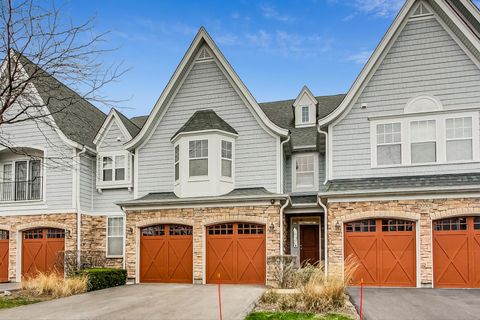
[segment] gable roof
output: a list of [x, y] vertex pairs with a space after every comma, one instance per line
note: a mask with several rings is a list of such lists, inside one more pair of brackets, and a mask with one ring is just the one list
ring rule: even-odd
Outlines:
[[138, 135], [126, 144], [127, 149], [132, 149], [140, 145], [152, 130], [153, 126], [157, 119], [162, 117], [168, 107], [168, 103], [175, 93], [175, 88], [179, 86], [193, 60], [203, 45], [207, 45], [223, 70], [231, 81], [233, 85], [237, 87], [252, 113], [263, 128], [274, 135], [287, 137], [289, 131], [278, 126], [267, 117], [250, 92], [223, 55], [204, 27], [201, 27], [195, 37], [186, 53], [177, 67], [172, 77], [169, 81], [155, 105], [146, 122]]
[[147, 120], [148, 119], [148, 115], [144, 115], [142, 116], [138, 116], [130, 118], [130, 121], [136, 125], [137, 127], [141, 129], [143, 127]]
[[99, 145], [102, 140], [110, 127], [113, 121], [117, 124], [120, 130], [127, 140], [131, 139], [141, 130], [136, 125], [120, 112], [114, 108], [112, 108], [103, 123], [101, 127], [98, 131], [93, 141], [94, 145]]
[[[338, 108], [331, 113], [319, 119], [318, 122], [320, 126], [326, 125], [338, 119], [357, 97], [367, 82], [371, 74], [380, 63], [397, 36], [398, 32], [406, 22], [408, 15], [413, 6], [421, 0], [407, 0], [386, 33], [372, 54], [362, 70], [347, 93], [344, 99]], [[472, 44], [476, 50], [480, 52], [480, 43], [479, 39], [472, 29], [467, 26], [464, 20], [461, 19], [458, 13], [453, 10], [451, 3], [452, 0], [429, 0], [433, 3], [448, 16]], [[480, 17], [478, 10], [464, 0], [460, 0], [463, 4], [467, 3], [468, 11], [474, 14], [476, 20]]]
[[128, 131], [132, 137], [134, 137], [138, 134], [141, 129], [141, 127], [138, 127], [134, 122], [129, 119], [119, 111], [115, 109], [122, 123]]
[[314, 95], [312, 93], [309, 88], [308, 88], [305, 84], [295, 100], [293, 104], [294, 107], [297, 107], [301, 99], [304, 95], [307, 95], [312, 102], [317, 102]]
[[218, 130], [230, 133], [237, 135], [237, 131], [226, 122], [220, 117], [212, 110], [208, 109], [209, 110], [202, 110], [196, 111], [182, 127], [172, 136], [172, 140], [180, 134], [184, 133], [200, 131], [211, 130]]
[[17, 52], [15, 52], [22, 66], [28, 75], [32, 77], [32, 82], [43, 102], [48, 109], [60, 131], [69, 139], [84, 146], [95, 148], [93, 141], [97, 132], [101, 127], [106, 118], [105, 114], [82, 97], [48, 73], [40, 68], [23, 55]]

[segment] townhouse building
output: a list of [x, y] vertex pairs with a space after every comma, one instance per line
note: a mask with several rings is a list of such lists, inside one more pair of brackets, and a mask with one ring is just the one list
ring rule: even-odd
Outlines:
[[[129, 118], [114, 108], [106, 115], [50, 75], [29, 84], [51, 114], [51, 125], [31, 121], [0, 127], [0, 133], [13, 140], [16, 148], [0, 150], [0, 281], [17, 281], [33, 272], [53, 270], [62, 252], [74, 252], [78, 259], [98, 251], [109, 266], [126, 268], [131, 279], [137, 282], [216, 283], [219, 277], [223, 283], [268, 284], [272, 279], [271, 256], [294, 255], [302, 263], [324, 263], [327, 274], [342, 272], [345, 259], [353, 256], [359, 265], [354, 281], [376, 286], [437, 287], [480, 287], [480, 128], [480, 11], [468, 0], [408, 0], [346, 95], [316, 96], [305, 85], [294, 100], [258, 103], [205, 29], [201, 27], [149, 115]], [[36, 68], [26, 57], [18, 56], [27, 73]], [[76, 103], [65, 109], [65, 97]]]

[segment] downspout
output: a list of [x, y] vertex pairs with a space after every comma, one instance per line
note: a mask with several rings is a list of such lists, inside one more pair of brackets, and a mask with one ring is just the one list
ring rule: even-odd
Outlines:
[[328, 275], [328, 211], [327, 207], [322, 201], [320, 197], [320, 196], [317, 197], [318, 201], [318, 204], [323, 208], [324, 212], [324, 233], [325, 231], [324, 242], [325, 262], [324, 268], [325, 272], [325, 276], [327, 279]]
[[321, 130], [319, 125], [317, 125], [317, 130], [319, 134], [323, 134], [325, 137], [325, 179], [323, 185], [327, 184], [329, 175], [328, 168], [328, 158], [329, 154], [328, 149], [328, 133], [325, 131]]
[[280, 209], [280, 250], [280, 256], [283, 256], [284, 252], [284, 247], [283, 240], [284, 236], [283, 223], [283, 217], [285, 208], [291, 203], [290, 195], [289, 197], [288, 195], [285, 203]]
[[123, 228], [124, 232], [123, 241], [123, 251], [122, 268], [125, 269], [126, 269], [126, 238], [127, 232], [126, 228], [127, 222], [126, 224], [127, 214], [125, 210], [124, 210], [123, 206], [120, 206], [121, 209], [124, 215], [123, 220]]
[[280, 145], [280, 166], [281, 170], [280, 181], [281, 193], [285, 192], [284, 191], [284, 173], [285, 175], [284, 166], [284, 144], [285, 144], [290, 141], [291, 138], [290, 133], [289, 133], [286, 140], [282, 141]]
[[86, 153], [87, 150], [85, 146], [84, 146], [82, 150], [77, 154], [78, 159], [77, 166], [77, 194], [76, 198], [77, 206], [77, 240], [76, 238], [77, 244], [77, 267], [79, 268], [81, 264], [81, 208], [80, 193], [81, 181], [80, 183], [81, 174], [80, 176], [81, 170], [81, 155]]

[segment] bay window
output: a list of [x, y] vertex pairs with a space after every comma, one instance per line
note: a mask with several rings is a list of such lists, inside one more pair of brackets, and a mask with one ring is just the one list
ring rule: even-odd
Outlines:
[[231, 142], [223, 140], [221, 142], [221, 176], [224, 177], [232, 177], [232, 142]]
[[179, 145], [176, 145], [174, 148], [174, 169], [175, 181], [179, 180], [179, 173], [180, 175], [179, 168]]
[[201, 140], [195, 140], [189, 141], [189, 177], [202, 176], [208, 176], [208, 139]]
[[472, 117], [461, 117], [459, 118], [450, 118], [446, 119], [446, 149], [447, 161], [452, 161], [473, 160], [473, 145], [472, 122]]
[[385, 117], [371, 118], [371, 155], [372, 167], [385, 167], [403, 165], [416, 165], [443, 164], [474, 161], [480, 161], [479, 123], [478, 112], [444, 112], [440, 111], [432, 114], [417, 114], [401, 116], [395, 119], [389, 119]]

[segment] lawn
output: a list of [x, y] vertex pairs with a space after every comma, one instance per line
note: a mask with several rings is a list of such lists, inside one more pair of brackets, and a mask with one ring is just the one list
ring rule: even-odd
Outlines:
[[322, 316], [309, 313], [284, 312], [283, 312], [251, 312], [245, 320], [305, 320], [350, 320], [351, 318], [341, 315], [334, 314], [330, 314]]
[[42, 300], [19, 297], [11, 297], [7, 296], [5, 297], [0, 297], [0, 309], [11, 308], [19, 306], [26, 305], [38, 302]]

